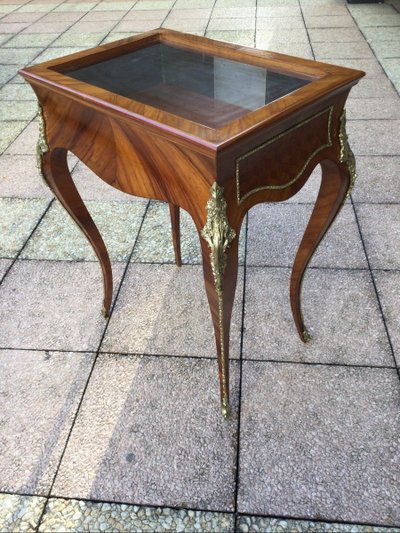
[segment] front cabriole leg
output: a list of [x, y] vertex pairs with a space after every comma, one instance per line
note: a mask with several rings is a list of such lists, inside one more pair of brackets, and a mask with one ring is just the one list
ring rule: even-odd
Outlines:
[[226, 213], [227, 204], [224, 198], [224, 191], [222, 186], [215, 182], [211, 188], [211, 196], [207, 203], [207, 220], [201, 232], [201, 238], [205, 285], [213, 321], [217, 349], [220, 384], [221, 405], [223, 417], [228, 417], [229, 413], [229, 339], [231, 316], [237, 279], [238, 259], [237, 255], [238, 245], [238, 239], [235, 239], [236, 231], [230, 227]]
[[37, 159], [39, 170], [46, 183], [77, 225], [87, 238], [98, 258], [102, 269], [104, 289], [103, 314], [105, 317], [109, 316], [112, 302], [112, 271], [109, 256], [103, 240], [75, 185], [67, 165], [67, 150], [64, 148], [58, 148], [50, 149], [46, 140], [45, 125], [42, 109], [39, 107], [39, 139], [37, 149]]

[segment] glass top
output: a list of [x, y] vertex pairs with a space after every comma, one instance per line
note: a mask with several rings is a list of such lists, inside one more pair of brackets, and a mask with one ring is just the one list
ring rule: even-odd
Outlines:
[[70, 77], [104, 89], [108, 91], [154, 107], [211, 128], [219, 128], [311, 82], [312, 80], [276, 72], [272, 70], [220, 57], [179, 48], [163, 43], [155, 43], [113, 58], [78, 68], [60, 71]]

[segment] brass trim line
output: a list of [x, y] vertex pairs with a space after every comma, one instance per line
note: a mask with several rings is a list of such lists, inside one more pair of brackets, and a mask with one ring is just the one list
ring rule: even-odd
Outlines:
[[37, 166], [40, 173], [47, 187], [49, 186], [43, 174], [42, 157], [49, 151], [49, 147], [47, 143], [46, 136], [45, 123], [44, 112], [39, 102], [38, 105], [38, 115], [39, 131], [39, 135], [36, 150], [36, 156]]
[[340, 150], [339, 159], [342, 164], [346, 165], [350, 175], [350, 183], [344, 201], [346, 201], [350, 195], [354, 187], [357, 178], [355, 157], [350, 147], [346, 130], [346, 111], [344, 108], [340, 117], [340, 125], [339, 136]]
[[224, 191], [223, 187], [214, 182], [211, 188], [211, 196], [206, 205], [207, 215], [207, 220], [201, 232], [210, 249], [210, 258], [215, 287], [217, 295], [220, 338], [221, 364], [222, 388], [222, 403], [221, 407], [223, 416], [227, 418], [229, 414], [229, 401], [228, 386], [225, 368], [225, 340], [223, 320], [223, 275], [227, 264], [226, 251], [237, 234], [229, 225], [226, 213], [227, 204], [224, 198]]
[[[292, 185], [299, 179], [310, 162], [318, 153], [324, 149], [332, 146], [331, 125], [332, 122], [333, 106], [330, 107], [297, 124], [291, 128], [285, 131], [237, 158], [236, 161], [236, 181], [237, 203], [239, 205], [251, 195], [263, 190], [277, 190], [284, 189]], [[268, 185], [255, 188], [250, 191], [241, 198], [240, 191], [240, 162], [244, 159], [257, 152], [269, 145], [275, 142], [292, 132], [322, 115], [328, 112], [329, 110], [328, 125], [328, 143], [324, 144], [315, 150], [307, 159], [299, 173], [290, 181], [282, 185]]]

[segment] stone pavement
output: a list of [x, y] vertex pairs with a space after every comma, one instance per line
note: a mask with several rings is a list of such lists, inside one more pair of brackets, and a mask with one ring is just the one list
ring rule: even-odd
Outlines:
[[[342, 0], [123, 0], [119, 1], [29, 0], [0, 0], [0, 531], [83, 531], [385, 531], [384, 526], [400, 526], [400, 225], [400, 1], [349, 6]], [[113, 261], [115, 284], [113, 313], [108, 321], [100, 315], [102, 292], [100, 269], [89, 246], [41, 182], [34, 162], [38, 128], [34, 93], [15, 73], [20, 67], [161, 26], [239, 43], [363, 69], [368, 74], [352, 92], [348, 104], [348, 131], [359, 169], [355, 190], [314, 258], [304, 283], [304, 314], [315, 339], [307, 346], [299, 341], [291, 318], [288, 295], [289, 269], [318, 188], [318, 169], [304, 189], [288, 202], [252, 208], [241, 234], [241, 267], [232, 330], [232, 418], [227, 422], [220, 416], [214, 342], [202, 281], [199, 251], [193, 223], [183, 216], [183, 268], [175, 267], [166, 205], [128, 197], [103, 184], [72, 156], [70, 161], [76, 183], [105, 239]]]

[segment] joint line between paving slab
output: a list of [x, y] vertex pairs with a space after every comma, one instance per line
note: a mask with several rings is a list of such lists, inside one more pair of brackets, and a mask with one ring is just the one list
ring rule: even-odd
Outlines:
[[361, 228], [359, 221], [357, 210], [351, 197], [352, 203], [356, 221], [358, 228], [367, 263], [371, 279], [373, 285], [382, 319], [386, 333], [389, 345], [394, 362], [397, 372], [400, 381], [400, 369], [397, 363], [392, 342], [387, 325], [385, 316], [381, 302], [379, 294], [369, 259]]
[[[346, 7], [348, 11], [350, 16], [362, 35], [369, 48], [373, 54], [383, 71], [385, 76], [387, 77], [395, 91], [400, 96], [399, 90], [388, 75], [385, 68], [384, 67], [380, 61], [374, 50], [372, 48], [367, 38], [364, 33], [362, 28], [359, 25], [356, 18], [353, 15], [349, 9], [349, 8], [346, 2]], [[385, 28], [388, 27], [399, 27], [397, 26], [385, 26]], [[399, 373], [399, 377], [400, 379], [400, 375]]]
[[[399, 531], [398, 525], [389, 525], [358, 521], [360, 522], [345, 521], [338, 519], [330, 519], [328, 520], [317, 518], [287, 516], [283, 515], [266, 515], [254, 513], [236, 512], [237, 518], [250, 516], [262, 519], [289, 520], [311, 523], [336, 524], [373, 527], [380, 528], [384, 528], [389, 531]], [[84, 498], [77, 498], [53, 495], [50, 500], [63, 500], [67, 502], [74, 501], [98, 504], [123, 505], [130, 507], [136, 506], [140, 508], [165, 509], [178, 511], [183, 509], [189, 511], [205, 513], [208, 512], [219, 515], [224, 515], [235, 516], [233, 512], [209, 509], [203, 509], [192, 507], [182, 507], [166, 506], [161, 504], [151, 505], [132, 503], [127, 503], [122, 501], [90, 499]], [[16, 492], [2, 491], [0, 494], [4, 494], [12, 496], [36, 497], [47, 498], [38, 494], [32, 494]], [[36, 532], [40, 528], [41, 522], [36, 525]], [[233, 531], [237, 531], [236, 523]]]
[[[110, 350], [101, 350], [95, 351], [91, 350], [61, 349], [35, 348], [11, 347], [3, 346], [0, 350], [15, 351], [22, 351], [51, 353], [64, 353], [73, 354], [95, 355], [97, 354], [101, 356], [107, 355], [118, 356], [123, 356], [141, 358], [166, 358], [182, 360], [201, 361], [203, 360], [216, 362], [216, 357], [208, 356], [198, 356], [158, 353], [154, 353], [150, 354], [141, 352], [116, 351]], [[346, 368], [376, 369], [377, 370], [385, 369], [390, 370], [396, 370], [396, 366], [347, 363], [319, 362], [309, 361], [284, 360], [268, 359], [258, 359], [250, 357], [245, 357], [242, 362], [266, 363], [317, 366], [332, 366]], [[239, 363], [241, 359], [232, 359], [229, 361]]]
[[265, 359], [245, 358], [244, 361], [247, 362], [260, 363], [287, 364], [291, 365], [327, 367], [355, 368], [360, 369], [370, 369], [379, 370], [383, 369], [388, 370], [397, 370], [396, 366], [384, 365], [381, 366], [377, 365], [360, 364], [352, 363], [343, 363], [323, 362], [305, 361], [287, 360]]
[[16, 255], [12, 260], [11, 264], [9, 266], [6, 270], [3, 276], [0, 280], [0, 287], [10, 271], [16, 262], [27, 245], [29, 241], [33, 234], [36, 230], [47, 213], [55, 200], [54, 201], [54, 198], [49, 201], [49, 203], [42, 214], [41, 215], [30, 233], [22, 246]]
[[101, 346], [108, 328], [115, 306], [129, 267], [130, 265], [130, 260], [133, 254], [138, 238], [141, 229], [148, 210], [149, 209], [150, 201], [148, 201], [140, 225], [136, 238], [131, 250], [130, 256], [119, 283], [114, 300], [111, 306], [110, 314], [107, 318], [106, 324], [99, 342], [99, 344], [90, 370], [77, 407], [61, 454], [48, 493], [46, 501], [38, 521], [37, 530], [38, 531], [44, 517], [53, 488], [62, 462], [76, 421], [78, 416], [92, 375], [98, 358], [100, 353]]
[[246, 291], [246, 265], [248, 236], [248, 214], [246, 214], [245, 221], [245, 232], [244, 253], [243, 278], [242, 301], [242, 313], [240, 333], [239, 371], [238, 398], [237, 429], [236, 469], [235, 475], [234, 510], [234, 530], [237, 531], [238, 518], [237, 514], [238, 508], [238, 499], [240, 478], [239, 474], [240, 464], [240, 441], [241, 419], [242, 382], [243, 368], [243, 356], [244, 334], [245, 307]]
[[204, 35], [205, 37], [208, 30], [208, 29], [213, 13], [214, 12], [217, 0], [214, 0], [214, 2], [211, 10], [210, 13], [207, 23], [206, 27], [203, 33], [203, 37]]
[[[339, 519], [327, 519], [312, 517], [301, 516], [281, 515], [264, 515], [255, 513], [251, 513], [239, 512], [237, 516], [246, 516], [257, 517], [262, 519], [289, 520], [295, 521], [316, 523], [317, 524], [321, 523], [324, 524], [339, 524], [346, 525], [363, 526], [381, 528], [385, 528], [389, 530], [398, 531], [398, 525], [387, 525], [380, 523], [367, 522], [357, 521], [359, 522], [351, 521], [346, 521]], [[314, 529], [308, 530], [306, 531], [318, 531]], [[334, 531], [333, 529], [328, 531]]]
[[[368, 272], [370, 268], [366, 267], [342, 267], [334, 266], [336, 267], [324, 266], [307, 266], [306, 272], [314, 270], [319, 270], [337, 272], [349, 271], [350, 272]], [[285, 265], [263, 264], [249, 264], [247, 268], [256, 269], [264, 268], [275, 269], [292, 270], [292, 265]]]
[[309, 30], [307, 25], [305, 19], [300, 0], [298, 0], [298, 4], [303, 22], [306, 31], [308, 42], [309, 43], [313, 59], [315, 60], [315, 55], [312, 44], [311, 39], [309, 34]]

